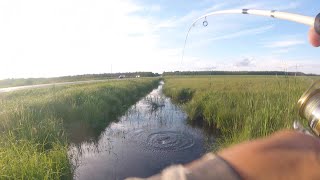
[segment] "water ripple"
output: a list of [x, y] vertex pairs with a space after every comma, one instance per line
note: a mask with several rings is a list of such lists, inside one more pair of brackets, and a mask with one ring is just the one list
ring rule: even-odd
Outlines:
[[192, 135], [183, 132], [175, 131], [147, 131], [137, 130], [139, 131], [135, 131], [132, 135], [130, 135], [133, 140], [141, 145], [146, 149], [153, 151], [180, 151], [188, 149], [194, 146], [195, 143]]

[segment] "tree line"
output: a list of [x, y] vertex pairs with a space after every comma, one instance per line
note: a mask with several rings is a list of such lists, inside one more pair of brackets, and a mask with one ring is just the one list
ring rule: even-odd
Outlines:
[[162, 76], [170, 76], [189, 75], [270, 75], [289, 76], [316, 76], [316, 74], [308, 74], [301, 72], [294, 72], [276, 71], [174, 71], [172, 72], [163, 72]]

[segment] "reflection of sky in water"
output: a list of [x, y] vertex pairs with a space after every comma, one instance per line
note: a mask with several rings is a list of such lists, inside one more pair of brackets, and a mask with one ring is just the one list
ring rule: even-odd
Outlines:
[[74, 145], [70, 148], [70, 155], [77, 157], [73, 164], [78, 166], [75, 173], [77, 179], [122, 179], [129, 176], [146, 177], [154, 174], [160, 171], [165, 167], [172, 164], [189, 162], [199, 157], [205, 153], [203, 132], [200, 129], [194, 128], [186, 124], [186, 114], [178, 107], [172, 104], [169, 98], [164, 97], [161, 91], [162, 86], [159, 87], [133, 106], [124, 116], [120, 118], [119, 122], [111, 123], [100, 137], [99, 142], [85, 142], [78, 146]]

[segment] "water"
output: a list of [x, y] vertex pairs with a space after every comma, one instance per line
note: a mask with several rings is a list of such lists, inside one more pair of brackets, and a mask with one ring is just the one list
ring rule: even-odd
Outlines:
[[157, 173], [169, 165], [181, 163], [184, 164], [198, 158], [208, 150], [206, 146], [208, 141], [212, 142], [213, 137], [203, 132], [201, 128], [192, 127], [186, 123], [187, 116], [180, 108], [171, 103], [171, 100], [162, 94], [162, 83], [160, 86], [134, 105], [127, 113], [116, 122], [109, 125], [102, 134], [97, 142], [84, 142], [79, 145], [71, 145], [69, 154], [73, 159], [73, 163], [77, 166], [74, 179], [123, 179], [127, 177], [147, 177]]

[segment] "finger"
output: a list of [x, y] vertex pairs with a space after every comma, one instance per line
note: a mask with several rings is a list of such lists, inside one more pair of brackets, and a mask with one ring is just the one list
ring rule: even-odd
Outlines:
[[320, 142], [319, 138], [313, 136], [307, 135], [303, 133], [291, 130], [284, 130], [286, 131], [281, 131], [274, 134], [269, 138], [265, 139], [264, 142], [267, 146], [262, 147], [265, 149], [269, 148], [271, 149], [275, 147], [279, 149], [288, 149], [286, 148], [300, 150], [304, 149], [313, 150], [317, 152], [320, 152]]
[[316, 32], [314, 28], [311, 28], [309, 31], [309, 41], [311, 45], [315, 47], [319, 47], [320, 45], [320, 37]]

